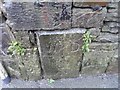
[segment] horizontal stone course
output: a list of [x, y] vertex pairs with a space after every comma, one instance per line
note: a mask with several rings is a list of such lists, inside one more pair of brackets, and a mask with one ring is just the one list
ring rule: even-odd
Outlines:
[[[9, 21], [10, 26], [15, 30], [35, 30], [48, 29], [46, 30], [51, 29], [62, 29], [71, 28], [71, 3], [67, 2], [69, 3], [57, 3], [53, 2], [36, 4], [31, 2], [32, 3], [20, 3], [14, 2], [13, 4], [12, 2], [10, 6], [6, 7], [7, 14], [8, 14], [7, 18]], [[7, 6], [7, 2], [6, 5]], [[13, 24], [10, 24], [11, 23]]]
[[83, 0], [81, 1], [77, 0], [73, 0], [74, 3], [73, 4], [74, 6], [79, 7], [89, 7], [98, 5], [101, 6], [107, 6], [108, 3], [107, 0], [99, 0], [101, 1], [95, 0]]
[[113, 43], [118, 42], [118, 34], [105, 33], [101, 33], [100, 36], [97, 37], [94, 41], [102, 42], [103, 43], [108, 42], [112, 42]]

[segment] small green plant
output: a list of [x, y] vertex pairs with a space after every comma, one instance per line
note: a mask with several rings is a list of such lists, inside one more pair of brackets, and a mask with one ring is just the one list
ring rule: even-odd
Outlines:
[[47, 79], [49, 84], [51, 84], [55, 82], [55, 79], [54, 81], [51, 77], [50, 79]]
[[83, 36], [83, 44], [82, 49], [83, 53], [89, 52], [90, 51], [89, 46], [91, 42], [92, 38], [92, 34], [91, 36], [89, 31], [87, 31]]
[[21, 43], [16, 41], [12, 41], [10, 44], [10, 46], [8, 48], [8, 52], [12, 54], [13, 55], [18, 55], [23, 56], [24, 55], [26, 50], [24, 50], [26, 49], [22, 47]]

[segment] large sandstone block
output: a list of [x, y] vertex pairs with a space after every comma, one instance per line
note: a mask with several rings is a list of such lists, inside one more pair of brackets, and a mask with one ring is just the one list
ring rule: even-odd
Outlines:
[[74, 8], [73, 11], [72, 23], [72, 27], [80, 27], [87, 28], [91, 28], [95, 27], [93, 28], [100, 27], [102, 24], [103, 26], [103, 21], [105, 17], [104, 13], [102, 12], [93, 12], [93, 11], [89, 9], [85, 10], [86, 9], [82, 10], [84, 9]]
[[118, 44], [116, 43], [102, 43], [104, 44], [96, 43], [92, 43], [90, 46], [90, 50], [91, 50], [90, 52], [85, 54], [83, 59], [82, 68], [82, 72], [80, 73], [85, 74], [98, 74], [106, 72], [114, 72], [112, 71], [113, 67], [115, 69], [113, 70], [117, 71], [117, 68], [115, 68], [114, 67], [118, 67], [117, 66], [116, 64], [115, 66], [115, 62], [119, 61], [117, 60], [118, 56]]
[[12, 2], [10, 3], [6, 2], [5, 4], [7, 13], [7, 17], [8, 21], [6, 22], [13, 28], [11, 29], [18, 30], [32, 30], [49, 29], [64, 29], [71, 28], [71, 3], [69, 2], [55, 2], [57, 3], [53, 2], [46, 2], [40, 3], [28, 2], [24, 3], [16, 2]]
[[79, 29], [77, 30], [72, 30], [57, 32], [41, 32], [37, 33], [38, 35], [38, 39], [39, 51], [41, 55], [41, 61], [42, 63], [45, 76], [45, 78], [50, 78], [57, 79], [62, 78], [75, 77], [79, 75], [79, 69], [81, 65], [82, 55], [81, 47], [82, 45], [82, 35], [84, 31]]
[[32, 49], [28, 49], [26, 52], [25, 56], [16, 56], [12, 58], [8, 57], [9, 56], [4, 56], [3, 59], [5, 65], [11, 77], [21, 78], [25, 80], [37, 80], [41, 79], [41, 69], [39, 61], [39, 58], [37, 50]]

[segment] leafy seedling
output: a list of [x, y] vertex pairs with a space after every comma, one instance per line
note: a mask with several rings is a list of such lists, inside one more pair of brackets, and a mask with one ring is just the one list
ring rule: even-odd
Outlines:
[[90, 51], [89, 46], [91, 42], [92, 38], [92, 34], [91, 36], [89, 31], [87, 31], [83, 36], [83, 44], [82, 49], [83, 53], [89, 52]]
[[10, 44], [10, 46], [8, 48], [8, 52], [12, 54], [13, 55], [18, 55], [23, 56], [24, 55], [26, 50], [24, 50], [26, 49], [22, 47], [21, 43], [16, 41], [12, 41]]

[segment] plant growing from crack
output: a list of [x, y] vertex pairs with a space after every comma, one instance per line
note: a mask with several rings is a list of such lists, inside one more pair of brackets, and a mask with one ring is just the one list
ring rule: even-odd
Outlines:
[[26, 51], [25, 49], [20, 42], [14, 41], [13, 40], [10, 44], [10, 46], [8, 48], [8, 52], [11, 53], [12, 57], [14, 55], [24, 56]]
[[82, 51], [85, 55], [85, 53], [90, 51], [89, 46], [91, 42], [92, 38], [92, 34], [91, 36], [89, 31], [87, 31], [83, 36], [83, 43], [82, 47]]
[[83, 39], [82, 51], [83, 55], [82, 53], [82, 59], [80, 69], [79, 71], [81, 72], [82, 71], [83, 63], [82, 65], [83, 61], [83, 57], [85, 53], [90, 51], [89, 47], [91, 42], [93, 38], [93, 36], [89, 34], [91, 33], [87, 30], [83, 35], [82, 37]]

